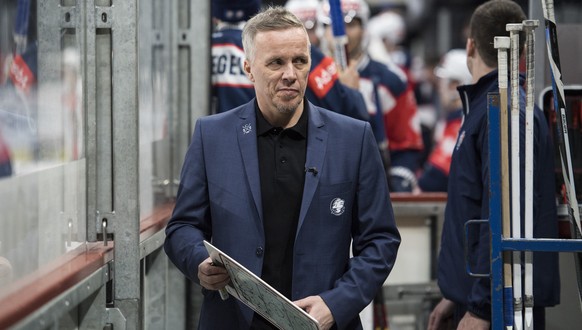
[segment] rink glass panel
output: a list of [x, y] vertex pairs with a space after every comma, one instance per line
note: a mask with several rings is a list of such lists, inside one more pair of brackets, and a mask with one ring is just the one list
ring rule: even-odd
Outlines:
[[0, 1], [0, 211], [0, 297], [12, 283], [39, 269], [48, 267], [50, 263], [70, 251], [83, 249], [86, 241], [86, 198], [85, 117], [83, 109], [83, 80], [81, 66], [80, 37], [72, 21], [75, 17], [68, 15], [69, 26], [48, 15], [41, 16], [36, 1], [31, 1], [25, 6], [26, 1]]

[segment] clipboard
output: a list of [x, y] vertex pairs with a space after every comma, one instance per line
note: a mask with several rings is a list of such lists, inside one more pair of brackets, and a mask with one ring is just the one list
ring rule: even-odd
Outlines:
[[229, 274], [231, 281], [225, 288], [229, 294], [242, 302], [277, 327], [281, 329], [319, 330], [319, 323], [311, 316], [283, 295], [235, 260], [215, 247], [204, 239], [204, 244], [213, 262], [225, 268]]

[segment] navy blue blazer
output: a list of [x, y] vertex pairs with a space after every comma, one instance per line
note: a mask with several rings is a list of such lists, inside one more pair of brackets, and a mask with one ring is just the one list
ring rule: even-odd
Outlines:
[[[306, 172], [303, 197], [294, 248], [292, 291], [292, 301], [313, 295], [320, 295], [331, 311], [339, 329], [361, 329], [359, 313], [375, 296], [393, 267], [400, 239], [395, 223], [385, 175], [377, 146], [369, 124], [304, 102], [309, 113], [306, 166], [317, 168], [317, 173]], [[262, 219], [262, 205], [257, 147], [255, 99], [230, 111], [197, 119], [193, 139], [185, 158], [175, 208], [166, 229], [165, 251], [174, 264], [190, 279], [198, 284], [197, 267], [209, 256], [202, 241], [208, 240], [259, 276], [261, 275], [265, 243]], [[253, 315], [252, 311], [234, 298], [222, 301], [217, 291], [203, 290], [204, 300], [200, 317], [200, 329], [249, 329]], [[350, 258], [350, 244], [353, 254]]]

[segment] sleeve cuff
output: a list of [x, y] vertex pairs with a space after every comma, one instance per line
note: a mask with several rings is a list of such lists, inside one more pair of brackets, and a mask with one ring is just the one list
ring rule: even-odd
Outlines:
[[479, 305], [473, 304], [469, 304], [467, 308], [467, 311], [473, 314], [477, 317], [484, 320], [489, 321], [491, 321], [491, 306], [488, 304], [483, 304]]

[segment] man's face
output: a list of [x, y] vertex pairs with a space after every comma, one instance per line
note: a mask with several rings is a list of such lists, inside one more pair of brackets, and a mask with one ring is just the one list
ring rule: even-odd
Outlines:
[[353, 57], [359, 54], [362, 45], [364, 33], [365, 32], [361, 22], [359, 19], [354, 19], [347, 23], [346, 22], [345, 28], [346, 34], [348, 38], [348, 46], [347, 46], [349, 54]]
[[459, 94], [456, 88], [461, 84], [457, 80], [445, 78], [438, 78], [438, 87], [439, 99], [442, 109], [446, 112], [454, 111], [458, 109], [462, 106]]
[[[348, 41], [347, 47], [347, 51], [350, 58], [358, 58], [361, 52], [363, 39], [364, 35], [364, 29], [361, 23], [360, 19], [356, 18], [345, 24], [345, 30]], [[334, 38], [331, 25], [327, 25], [325, 36], [330, 48], [330, 52], [333, 53], [334, 49]]]
[[288, 30], [260, 32], [255, 36], [255, 47], [254, 58], [245, 60], [244, 67], [245, 71], [254, 85], [258, 103], [261, 110], [267, 117], [276, 116], [280, 114], [292, 114], [302, 104], [305, 93], [310, 66], [310, 49], [307, 35], [303, 29], [299, 28], [286, 29]]

